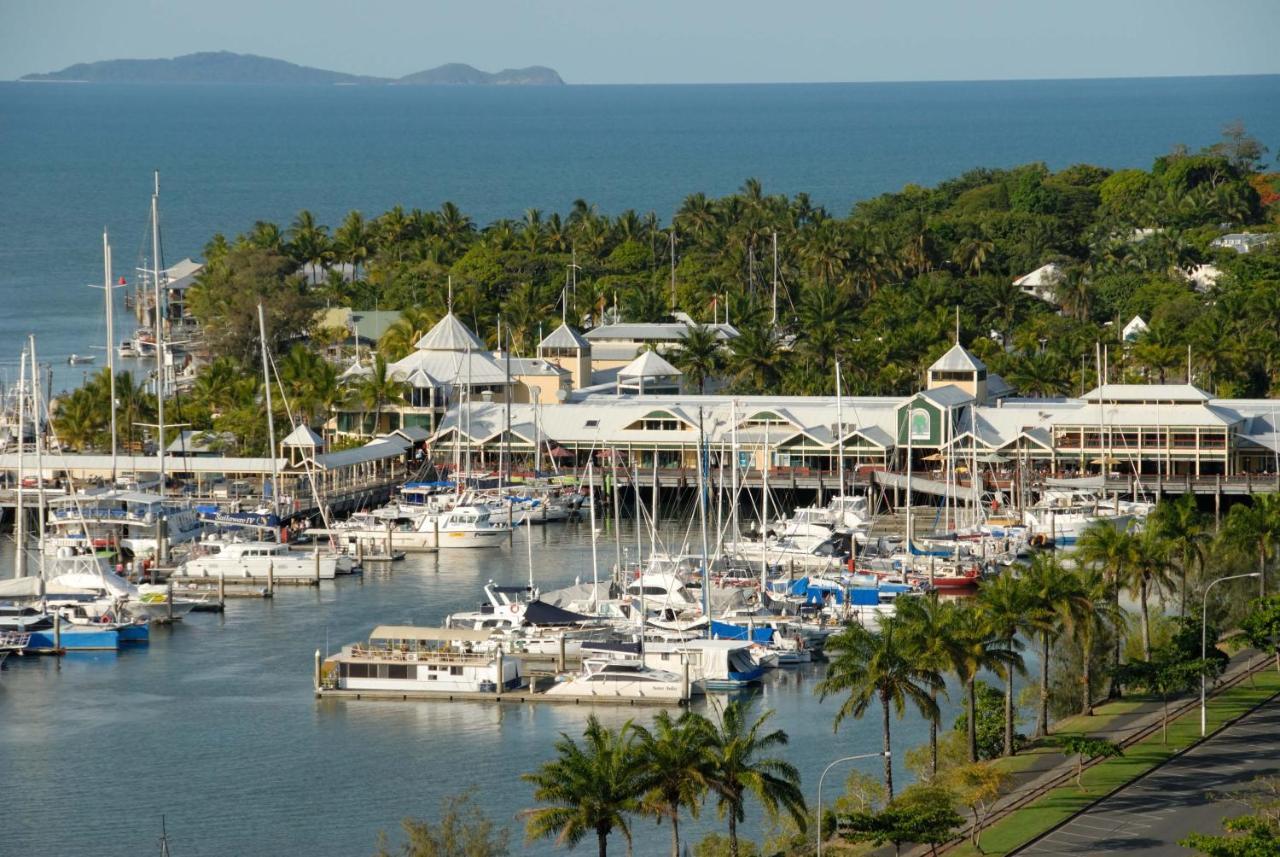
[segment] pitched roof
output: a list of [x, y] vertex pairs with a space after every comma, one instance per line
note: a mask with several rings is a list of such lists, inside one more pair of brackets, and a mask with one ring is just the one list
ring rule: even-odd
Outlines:
[[591, 345], [580, 333], [565, 323], [563, 323], [539, 343], [539, 348], [586, 349], [590, 349]]
[[984, 371], [987, 367], [983, 362], [957, 342], [940, 358], [930, 366], [929, 371], [947, 371], [951, 372]]
[[300, 423], [281, 441], [282, 445], [288, 447], [315, 448], [323, 446], [323, 439], [308, 426], [304, 423]]
[[1013, 281], [1014, 286], [1026, 288], [1033, 287], [1047, 287], [1055, 285], [1061, 278], [1063, 274], [1062, 268], [1057, 264], [1051, 262]]
[[460, 321], [452, 312], [448, 312], [415, 346], [419, 350], [447, 351], [485, 350], [484, 345], [475, 334]]
[[1207, 403], [1212, 398], [1208, 393], [1192, 384], [1106, 384], [1091, 390], [1082, 397], [1084, 401], [1094, 403], [1101, 402], [1132, 403]]
[[673, 377], [682, 375], [683, 373], [655, 352], [647, 349], [617, 373], [619, 378], [664, 377]]

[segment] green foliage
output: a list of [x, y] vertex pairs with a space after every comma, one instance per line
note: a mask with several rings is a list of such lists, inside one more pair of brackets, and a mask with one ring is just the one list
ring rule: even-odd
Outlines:
[[1123, 755], [1123, 749], [1120, 745], [1105, 739], [1082, 734], [1057, 735], [1052, 742], [1067, 754], [1076, 756], [1076, 783], [1080, 790], [1085, 791], [1082, 779], [1084, 766], [1087, 762], [1097, 758], [1108, 758]]
[[1214, 835], [1195, 833], [1178, 842], [1184, 847], [1191, 848], [1208, 857], [1271, 857], [1280, 852], [1280, 825], [1273, 820], [1251, 816], [1240, 816], [1224, 820], [1223, 827], [1228, 833], [1238, 835]]
[[[977, 714], [976, 721], [978, 756], [979, 760], [991, 760], [1004, 755], [1004, 697], [1001, 691], [982, 681], [977, 681], [976, 686]], [[1014, 751], [1018, 751], [1027, 744], [1027, 736], [1015, 728], [1024, 721], [1015, 707]], [[968, 732], [968, 711], [962, 711], [954, 724], [954, 731], [961, 733]]]
[[696, 843], [692, 851], [693, 857], [731, 857], [735, 854], [739, 857], [758, 857], [761, 853], [759, 848], [755, 843], [748, 840], [738, 840], [735, 848], [731, 843], [729, 837], [714, 832], [708, 834]]
[[1262, 651], [1276, 654], [1278, 667], [1280, 667], [1280, 595], [1274, 595], [1257, 599], [1252, 602], [1250, 611], [1241, 623], [1240, 629], [1250, 645]]
[[915, 784], [877, 813], [853, 813], [844, 820], [847, 838], [857, 842], [870, 842], [876, 845], [891, 843], [897, 846], [907, 843], [935, 846], [952, 839], [955, 830], [965, 822], [954, 808], [954, 795], [946, 788]]
[[505, 857], [508, 853], [509, 830], [496, 826], [475, 801], [473, 791], [443, 798], [437, 820], [432, 821], [407, 818], [402, 821], [402, 827], [407, 841], [390, 850], [385, 835], [380, 835], [375, 857]]

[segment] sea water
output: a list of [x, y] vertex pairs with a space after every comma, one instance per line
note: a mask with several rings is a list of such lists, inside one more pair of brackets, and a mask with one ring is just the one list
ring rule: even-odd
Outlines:
[[1280, 76], [1202, 78], [875, 84], [668, 86], [575, 86], [551, 88], [271, 87], [216, 85], [109, 85], [0, 83], [0, 297], [0, 373], [12, 374], [21, 335], [37, 333], [40, 358], [56, 365], [55, 390], [80, 381], [86, 369], [66, 366], [67, 355], [91, 353], [104, 339], [102, 296], [84, 285], [101, 283], [101, 232], [111, 230], [116, 271], [132, 280], [151, 240], [147, 221], [153, 169], [159, 169], [165, 261], [199, 255], [212, 233], [238, 234], [262, 218], [286, 225], [304, 207], [332, 228], [352, 208], [372, 217], [392, 206], [433, 208], [450, 199], [481, 224], [500, 218], [520, 219], [527, 208], [566, 212], [579, 197], [614, 215], [629, 208], [667, 220], [690, 193], [726, 194], [755, 176], [769, 193], [804, 193], [836, 215], [845, 215], [856, 201], [912, 183], [931, 184], [976, 167], [1043, 161], [1054, 169], [1085, 161], [1111, 167], [1143, 167], [1178, 143], [1194, 149], [1216, 141], [1223, 124], [1240, 119], [1263, 142], [1280, 141]]

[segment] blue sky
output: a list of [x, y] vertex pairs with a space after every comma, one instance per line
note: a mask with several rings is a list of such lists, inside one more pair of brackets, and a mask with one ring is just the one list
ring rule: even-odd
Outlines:
[[1280, 0], [887, 0], [734, 0], [645, 0], [629, 2], [606, 0], [301, 0], [0, 0], [0, 79], [12, 79], [29, 72], [55, 70], [75, 62], [124, 57], [160, 57], [216, 48], [260, 54], [342, 71], [397, 76], [453, 60], [489, 70], [534, 64], [551, 65], [572, 83], [774, 82], [993, 79], [1279, 73], [1280, 56], [1271, 43], [1280, 28]]

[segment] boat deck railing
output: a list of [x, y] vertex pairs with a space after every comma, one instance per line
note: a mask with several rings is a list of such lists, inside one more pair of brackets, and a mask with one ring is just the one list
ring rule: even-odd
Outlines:
[[405, 649], [355, 644], [350, 647], [349, 657], [365, 660], [392, 661], [411, 663], [432, 663], [452, 665], [487, 665], [492, 661], [492, 657], [486, 654], [478, 653]]

